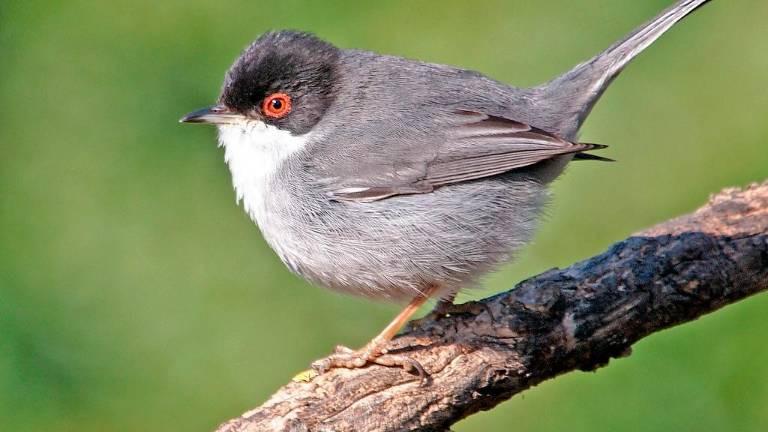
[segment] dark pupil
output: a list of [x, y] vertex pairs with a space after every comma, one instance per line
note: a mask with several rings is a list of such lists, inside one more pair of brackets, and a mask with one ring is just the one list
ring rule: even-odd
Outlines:
[[283, 102], [279, 99], [274, 99], [271, 101], [271, 105], [274, 110], [279, 110], [282, 108], [283, 104]]

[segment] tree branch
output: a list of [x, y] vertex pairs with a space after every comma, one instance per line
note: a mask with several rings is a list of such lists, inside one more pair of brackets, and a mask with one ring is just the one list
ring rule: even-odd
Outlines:
[[357, 370], [336, 369], [305, 382], [293, 382], [280, 389], [264, 405], [220, 426], [218, 432], [273, 431], [444, 431], [457, 421], [480, 410], [486, 410], [539, 382], [573, 370], [593, 370], [607, 364], [610, 358], [628, 356], [633, 343], [654, 332], [683, 323], [768, 288], [768, 182], [743, 189], [728, 189], [711, 198], [708, 204], [691, 214], [665, 222], [616, 244], [602, 254], [560, 270], [555, 268], [518, 284], [513, 290], [480, 301], [483, 311], [477, 315], [460, 315], [416, 322], [392, 343], [400, 349], [390, 350], [407, 354], [420, 362], [431, 375], [430, 383], [421, 386], [417, 378], [398, 369], [372, 366]]

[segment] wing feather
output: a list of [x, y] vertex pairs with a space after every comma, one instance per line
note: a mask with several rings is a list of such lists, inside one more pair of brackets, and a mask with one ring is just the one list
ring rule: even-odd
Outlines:
[[341, 181], [345, 187], [331, 188], [329, 195], [337, 200], [368, 202], [405, 194], [428, 193], [439, 187], [494, 176], [525, 167], [566, 154], [576, 154], [606, 147], [598, 144], [571, 142], [551, 133], [514, 120], [468, 110], [459, 110], [454, 112], [438, 142], [430, 143], [438, 150], [417, 165], [421, 169], [414, 169], [414, 165], [408, 164], [399, 170], [397, 164], [381, 164], [376, 172], [369, 174], [371, 185], [358, 179], [359, 184]]

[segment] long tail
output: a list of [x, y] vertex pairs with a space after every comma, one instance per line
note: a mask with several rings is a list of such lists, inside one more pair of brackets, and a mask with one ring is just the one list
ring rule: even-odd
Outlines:
[[578, 65], [569, 71], [551, 81], [533, 89], [536, 108], [540, 109], [540, 114], [546, 119], [547, 127], [572, 140], [592, 108], [608, 86], [629, 62], [681, 19], [710, 0], [681, 0], [629, 34], [623, 39], [613, 44], [607, 49], [591, 59]]

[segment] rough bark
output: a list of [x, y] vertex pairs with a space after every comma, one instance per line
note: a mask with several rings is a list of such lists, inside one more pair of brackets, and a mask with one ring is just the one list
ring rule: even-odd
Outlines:
[[218, 427], [218, 432], [273, 431], [444, 431], [457, 421], [480, 410], [486, 410], [539, 382], [573, 370], [593, 370], [607, 364], [610, 359], [629, 355], [632, 344], [649, 334], [693, 319], [768, 288], [768, 182], [743, 189], [727, 189], [712, 197], [708, 204], [692, 214], [670, 220], [613, 245], [606, 252], [563, 269], [554, 269], [524, 281], [511, 290], [481, 301], [480, 314], [452, 316], [415, 322], [394, 341], [392, 351], [406, 354], [419, 361], [432, 376], [426, 385], [400, 369], [372, 366], [357, 370], [334, 370], [305, 382], [290, 382], [259, 407]]

